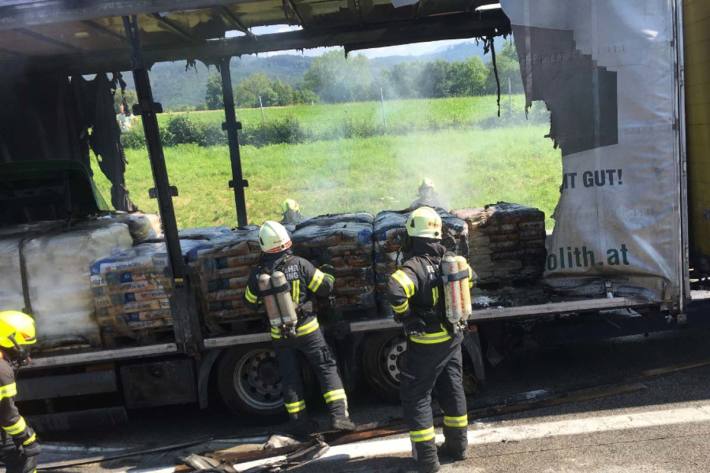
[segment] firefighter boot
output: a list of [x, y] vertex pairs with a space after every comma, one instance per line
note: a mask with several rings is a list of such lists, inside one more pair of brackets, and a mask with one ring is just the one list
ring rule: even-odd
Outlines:
[[434, 440], [422, 442], [417, 442], [413, 444], [414, 459], [416, 460], [417, 470], [420, 473], [434, 473], [439, 471], [440, 467], [436, 445]]
[[467, 430], [459, 428], [444, 427], [445, 442], [437, 448], [438, 452], [440, 458], [456, 462], [464, 460], [467, 458], [467, 449], [468, 445]]
[[291, 418], [288, 425], [288, 433], [297, 438], [305, 438], [310, 436], [319, 431], [319, 426], [317, 422], [306, 415], [299, 415], [301, 416]]
[[331, 418], [331, 429], [335, 431], [339, 431], [350, 432], [355, 431], [357, 427], [356, 426], [349, 417], [345, 416], [335, 416]]

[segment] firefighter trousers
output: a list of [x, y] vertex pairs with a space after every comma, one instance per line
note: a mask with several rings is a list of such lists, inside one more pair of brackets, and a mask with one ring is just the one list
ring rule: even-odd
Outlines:
[[303, 419], [306, 415], [306, 408], [299, 353], [303, 355], [311, 367], [318, 379], [328, 411], [333, 418], [345, 418], [349, 417], [346, 394], [337, 367], [337, 363], [319, 328], [310, 334], [274, 340], [274, 348], [279, 365], [283, 386], [283, 392], [285, 407], [291, 420], [297, 421]]
[[29, 457], [16, 448], [11, 439], [4, 439], [0, 448], [0, 460], [5, 466], [6, 473], [36, 473], [38, 456], [33, 456]]
[[468, 422], [466, 401], [463, 385], [461, 344], [464, 337], [460, 334], [445, 342], [430, 344], [421, 344], [409, 340], [402, 366], [400, 390], [404, 416], [409, 425], [414, 457], [418, 464], [425, 469], [438, 465], [431, 401], [433, 391], [444, 414], [444, 433], [445, 439], [444, 449], [456, 457], [464, 455], [468, 446], [467, 435]]

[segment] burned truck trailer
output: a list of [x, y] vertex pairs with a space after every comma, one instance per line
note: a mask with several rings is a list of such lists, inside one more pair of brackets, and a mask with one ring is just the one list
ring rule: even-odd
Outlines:
[[[213, 2], [208, 0], [115, 2], [99, 7], [59, 1], [26, 1], [0, 7], [0, 54], [2, 157], [15, 170], [4, 179], [3, 222], [29, 225], [19, 242], [68, 228], [37, 228], [37, 221], [74, 222], [101, 214], [106, 208], [96, 199], [88, 176], [90, 151], [101, 156], [101, 170], [111, 180], [113, 208], [134, 211], [123, 177], [125, 165], [112, 106], [112, 90], [122, 87], [118, 71], [132, 70], [147, 144], [164, 237], [164, 265], [169, 273], [170, 301], [163, 309], [171, 316], [170, 332], [158, 331], [148, 342], [58, 349], [36, 354], [33, 365], [21, 376], [25, 401], [112, 394], [128, 408], [195, 402], [206, 406], [211, 385], [231, 408], [252, 413], [276, 413], [282, 409], [268, 333], [255, 324], [232, 325], [230, 330], [213, 330], [195, 296], [201, 284], [189, 263], [187, 242], [177, 227], [172, 199], [179, 192], [169, 181], [156, 116], [162, 109], [152, 96], [148, 67], [159, 61], [198, 60], [221, 67], [232, 176], [238, 227], [227, 238], [249, 234], [244, 190], [250, 170], [242, 170], [239, 149], [239, 128], [231, 94], [229, 58], [239, 54], [342, 45], [347, 51], [415, 42], [474, 37], [487, 39], [514, 33], [528, 102], [543, 100], [551, 112], [551, 136], [562, 149], [564, 172], [554, 232], [547, 239], [543, 279], [555, 296], [544, 304], [522, 300], [512, 307], [477, 309], [470, 324], [485, 333], [487, 327], [523, 320], [550, 327], [581, 319], [613, 330], [608, 335], [627, 334], [618, 327], [640, 332], [674, 327], [700, 303], [692, 301], [687, 245], [688, 211], [685, 166], [682, 24], [680, 2], [636, 0], [617, 7], [582, 1], [546, 1], [542, 7], [529, 1], [423, 2], [396, 9], [389, 0], [360, 5], [356, 2], [274, 1]], [[405, 346], [399, 327], [385, 311], [324, 323], [329, 336], [337, 339], [341, 367], [350, 385], [363, 375], [385, 397], [396, 397], [398, 358]], [[41, 320], [51, 316], [51, 306], [33, 308], [23, 256], [19, 262], [21, 305]], [[474, 330], [465, 344], [476, 378], [485, 377], [478, 333]], [[249, 28], [284, 23], [300, 25], [302, 30], [255, 36]], [[115, 245], [133, 246], [116, 227]], [[100, 315], [75, 319], [84, 328]], [[623, 323], [610, 326], [603, 321], [620, 314]], [[37, 169], [40, 161], [54, 161], [56, 168]], [[234, 244], [230, 256], [247, 257]]]

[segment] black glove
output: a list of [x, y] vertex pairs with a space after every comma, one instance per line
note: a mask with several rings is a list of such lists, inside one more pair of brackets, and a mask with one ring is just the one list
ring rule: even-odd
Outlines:
[[335, 269], [333, 265], [329, 264], [324, 264], [320, 266], [319, 270], [327, 274], [334, 275]]
[[410, 314], [400, 319], [400, 321], [403, 325], [405, 331], [407, 335], [420, 334], [426, 332], [426, 324], [422, 318], [414, 316]]

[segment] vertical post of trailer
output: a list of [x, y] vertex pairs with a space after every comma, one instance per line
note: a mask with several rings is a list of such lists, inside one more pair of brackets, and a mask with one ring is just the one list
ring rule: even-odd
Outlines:
[[190, 294], [189, 283], [186, 277], [186, 267], [182, 255], [172, 197], [177, 195], [177, 189], [170, 185], [159, 130], [157, 115], [161, 110], [161, 105], [154, 102], [147, 67], [143, 60], [140, 43], [140, 34], [137, 16], [123, 16], [124, 28], [132, 50], [132, 69], [143, 127], [155, 186], [150, 192], [150, 196], [158, 200], [159, 211], [169, 258], [169, 263], [174, 282], [174, 287], [171, 305], [176, 342], [185, 352], [192, 353], [197, 350], [199, 337], [199, 324], [191, 315], [196, 312], [189, 309], [194, 306]]
[[220, 68], [222, 83], [223, 102], [225, 114], [225, 121], [222, 127], [227, 133], [232, 173], [232, 179], [229, 184], [234, 191], [235, 203], [237, 218], [237, 225], [240, 227], [247, 225], [247, 215], [244, 189], [248, 186], [248, 181], [244, 180], [242, 171], [238, 132], [241, 128], [241, 124], [236, 119], [230, 67], [231, 56], [220, 60]]

